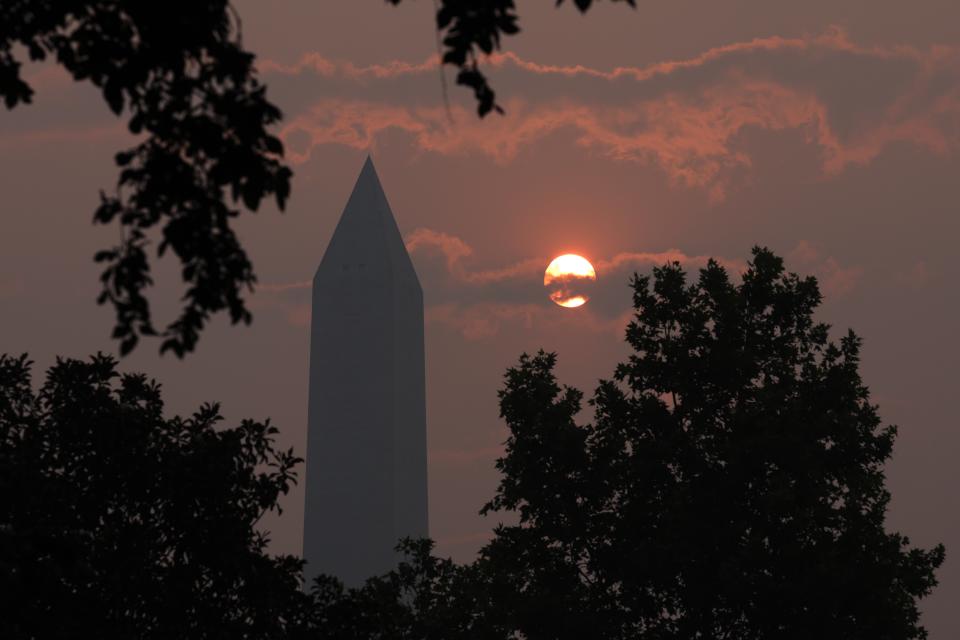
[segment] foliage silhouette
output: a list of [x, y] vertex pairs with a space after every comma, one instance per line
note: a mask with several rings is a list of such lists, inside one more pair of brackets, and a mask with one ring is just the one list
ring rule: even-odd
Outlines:
[[507, 588], [495, 611], [526, 638], [846, 638], [901, 639], [926, 637], [915, 603], [935, 586], [934, 571], [945, 559], [942, 545], [930, 550], [911, 548], [906, 537], [883, 530], [888, 498], [882, 466], [891, 454], [896, 428], [882, 425], [858, 372], [861, 340], [851, 331], [838, 342], [828, 340], [828, 328], [811, 317], [821, 298], [815, 279], [785, 273], [781, 258], [757, 248], [740, 284], [733, 284], [723, 267], [711, 261], [692, 285], [677, 262], [632, 280], [635, 315], [626, 332], [634, 352], [610, 380], [601, 381], [591, 401], [595, 423], [579, 425], [582, 392], [558, 384], [554, 375], [555, 355], [541, 352], [510, 369], [500, 396], [501, 414], [510, 429], [505, 456], [496, 463], [503, 476], [494, 498], [482, 512], [511, 511], [519, 515], [519, 525], [501, 527], [481, 555], [497, 583]]
[[712, 260], [691, 285], [677, 262], [633, 280], [635, 316], [626, 333], [634, 353], [593, 394], [594, 424], [577, 424], [582, 392], [557, 384], [554, 354], [525, 355], [508, 372], [500, 397], [501, 414], [510, 429], [505, 455], [497, 464], [503, 479], [483, 512], [514, 511], [519, 523], [499, 526], [474, 563], [461, 566], [432, 557], [430, 541], [404, 541], [408, 559], [396, 570], [347, 592], [334, 579], [316, 581], [309, 626], [337, 639], [372, 638], [685, 639], [702, 638], [900, 640], [925, 637], [916, 603], [936, 585], [934, 571], [944, 560], [944, 548], [912, 549], [907, 538], [883, 530], [888, 497], [882, 467], [891, 454], [896, 428], [882, 426], [858, 373], [860, 340], [852, 331], [835, 343], [812, 315], [821, 300], [816, 281], [785, 272], [781, 258], [757, 248], [740, 284], [733, 284], [725, 270]]
[[397, 568], [384, 575], [371, 578], [362, 587], [345, 590], [339, 580], [324, 575], [315, 580], [311, 590], [312, 602], [307, 627], [330, 640], [388, 639], [393, 640], [446, 640], [452, 638], [467, 640], [483, 640], [507, 636], [507, 630], [498, 626], [498, 617], [491, 614], [494, 603], [484, 572], [485, 566], [478, 562], [462, 565], [432, 556], [432, 541], [404, 539], [397, 547], [407, 557]]
[[181, 313], [162, 333], [161, 352], [169, 350], [181, 357], [193, 349], [210, 314], [227, 309], [233, 323], [251, 321], [242, 293], [256, 282], [252, 266], [231, 227], [230, 221], [241, 213], [238, 203], [255, 212], [263, 199], [273, 196], [282, 210], [289, 194], [291, 170], [282, 164], [283, 147], [279, 139], [267, 133], [266, 127], [280, 120], [280, 111], [266, 99], [265, 88], [255, 77], [253, 55], [242, 47], [239, 19], [225, 0], [158, 2], [108, 2], [101, 0], [14, 0], [0, 4], [0, 95], [9, 109], [30, 101], [34, 92], [23, 78], [13, 45], [23, 45], [32, 61], [52, 57], [78, 81], [88, 80], [101, 91], [110, 109], [118, 116], [127, 113], [129, 131], [143, 136], [139, 144], [115, 155], [120, 174], [114, 194], [101, 194], [101, 203], [93, 218], [98, 224], [119, 223], [122, 240], [117, 246], [97, 253], [95, 259], [104, 263], [99, 304], [110, 303], [115, 311], [114, 338], [119, 339], [122, 355], [134, 348], [142, 336], [156, 335], [145, 290], [152, 284], [147, 248], [151, 229], [161, 224], [157, 256], [171, 249], [182, 263], [182, 278], [186, 286]]
[[[193, 350], [211, 314], [227, 310], [233, 324], [252, 320], [243, 295], [257, 283], [252, 264], [230, 225], [243, 209], [256, 211], [264, 199], [273, 197], [282, 210], [290, 194], [291, 170], [282, 163], [283, 144], [266, 130], [282, 118], [279, 109], [266, 99], [266, 89], [255, 76], [254, 55], [243, 48], [240, 18], [227, 0], [179, 0], [163, 3], [92, 0], [13, 0], [0, 4], [0, 96], [9, 110], [32, 100], [33, 90], [22, 76], [16, 45], [22, 46], [31, 61], [53, 58], [78, 81], [88, 81], [101, 90], [108, 107], [118, 116], [126, 114], [129, 131], [143, 137], [138, 145], [115, 154], [120, 173], [113, 193], [101, 193], [101, 203], [94, 215], [95, 223], [120, 225], [120, 243], [97, 253], [94, 260], [104, 263], [98, 304], [111, 304], [115, 315], [113, 338], [119, 340], [120, 355], [130, 353], [144, 336], [161, 335], [160, 353], [169, 351], [180, 357]], [[501, 37], [519, 32], [513, 0], [439, 0], [436, 17], [445, 49], [442, 62], [458, 67], [457, 83], [473, 89], [480, 117], [493, 110], [503, 113], [477, 59], [500, 48]], [[149, 246], [158, 234], [157, 258], [170, 249], [179, 259], [185, 290], [179, 316], [158, 333], [152, 318], [147, 290], [152, 284]], [[579, 11], [587, 11], [593, 0], [573, 0]]]
[[476, 561], [465, 566], [434, 557], [430, 540], [401, 541], [407, 559], [394, 570], [347, 591], [335, 577], [320, 577], [306, 595], [299, 588], [302, 560], [265, 555], [266, 538], [254, 526], [293, 482], [298, 457], [273, 447], [274, 427], [246, 420], [234, 429], [216, 429], [218, 406], [209, 404], [188, 419], [164, 419], [159, 387], [141, 375], [118, 375], [111, 357], [58, 361], [37, 393], [32, 392], [28, 359], [0, 356], [0, 584], [9, 612], [0, 619], [2, 637], [99, 637], [393, 638], [402, 639], [480, 638], [579, 639], [799, 638], [904, 640], [924, 637], [916, 602], [934, 588], [944, 548], [920, 549], [883, 527], [889, 497], [882, 468], [892, 451], [896, 428], [882, 425], [858, 372], [860, 340], [853, 332], [832, 343], [827, 326], [812, 319], [821, 298], [815, 279], [785, 273], [781, 258], [757, 248], [739, 285], [713, 260], [691, 285], [677, 262], [632, 280], [635, 316], [626, 333], [634, 354], [594, 391], [594, 423], [578, 424], [582, 392], [557, 384], [554, 354], [525, 355], [507, 372], [499, 406], [510, 431], [497, 490], [482, 512], [514, 512], [518, 524], [498, 527]]
[[0, 560], [0, 593], [4, 593], [4, 613], [0, 618], [0, 638], [281, 638], [302, 628], [307, 600], [298, 587], [302, 561], [290, 556], [272, 557], [263, 552], [268, 539], [254, 527], [265, 511], [279, 509], [277, 501], [296, 479], [292, 468], [301, 460], [273, 446], [274, 426], [247, 420], [232, 429], [214, 428], [220, 419], [217, 405], [205, 405], [190, 418], [165, 419], [159, 385], [141, 375], [116, 373], [115, 361], [99, 354], [88, 361], [57, 360], [37, 394], [32, 391], [29, 360], [0, 355]]
[[[479, 66], [479, 54], [489, 55], [501, 47], [501, 36], [514, 35], [520, 31], [514, 0], [438, 0], [436, 15], [437, 28], [441, 35], [442, 43], [445, 48], [442, 55], [442, 62], [458, 68], [457, 83], [473, 90], [477, 105], [478, 114], [481, 118], [493, 111], [503, 114], [504, 110], [496, 101], [496, 95]], [[582, 12], [586, 12], [593, 4], [594, 0], [573, 0], [573, 4]], [[623, 2], [635, 8], [636, 0], [612, 0], [616, 2]], [[404, 0], [385, 0], [390, 4], [398, 5]], [[562, 5], [565, 0], [556, 0], [556, 6]]]

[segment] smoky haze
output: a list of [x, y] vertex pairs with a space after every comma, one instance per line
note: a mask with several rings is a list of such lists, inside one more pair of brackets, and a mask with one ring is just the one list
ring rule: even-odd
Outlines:
[[[557, 351], [560, 381], [591, 391], [627, 354], [622, 331], [630, 315], [629, 276], [674, 259], [696, 270], [712, 255], [734, 271], [755, 244], [767, 246], [786, 258], [788, 269], [819, 277], [826, 300], [818, 316], [841, 335], [850, 326], [864, 337], [862, 373], [884, 422], [900, 427], [887, 479], [892, 495], [888, 523], [922, 548], [944, 542], [948, 558], [938, 573], [940, 587], [920, 604], [932, 640], [960, 637], [954, 603], [960, 598], [959, 434], [952, 408], [958, 389], [960, 302], [957, 295], [960, 182], [958, 74], [960, 70], [960, 6], [952, 0], [700, 3], [598, 3], [587, 17], [549, 2], [522, 7], [522, 33], [506, 43], [510, 56], [491, 66], [489, 76], [507, 113], [477, 121], [469, 95], [450, 82], [452, 124], [447, 117], [437, 69], [423, 63], [436, 54], [432, 3], [322, 2], [261, 3], [244, 0], [235, 3], [270, 96], [285, 113], [279, 128], [296, 171], [288, 211], [244, 216], [237, 226], [261, 282], [251, 300], [254, 324], [241, 329], [218, 317], [189, 359], [158, 358], [149, 343], [121, 363], [123, 368], [148, 372], [162, 382], [171, 413], [189, 414], [204, 401], [221, 400], [227, 419], [271, 417], [285, 445], [306, 456], [310, 365], [311, 279], [331, 238], [367, 153], [371, 152], [423, 288], [430, 531], [440, 554], [469, 561], [497, 523], [476, 513], [494, 491], [505, 432], [495, 397], [505, 371], [522, 352]], [[95, 305], [99, 271], [92, 254], [115, 241], [115, 231], [89, 223], [102, 189], [117, 179], [113, 157], [131, 138], [91, 86], [74, 82], [49, 64], [34, 64], [25, 69], [37, 91], [33, 104], [0, 117], [0, 185], [5, 201], [0, 253], [0, 352], [29, 352], [42, 371], [59, 355], [80, 357], [111, 350], [109, 310]], [[579, 310], [559, 309], [545, 295], [542, 271], [552, 257], [569, 251], [589, 258], [599, 273], [591, 301]], [[305, 479], [286, 497], [284, 515], [265, 520], [275, 551], [301, 553]], [[177, 266], [162, 260], [155, 270], [156, 317], [162, 323], [178, 309]]]

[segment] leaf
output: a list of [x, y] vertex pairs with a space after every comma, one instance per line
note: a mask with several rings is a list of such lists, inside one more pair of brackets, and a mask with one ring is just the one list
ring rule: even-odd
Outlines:
[[289, 175], [281, 175], [278, 179], [275, 195], [277, 204], [279, 209], [284, 210], [288, 198], [290, 193], [290, 182]]
[[122, 88], [118, 82], [112, 80], [108, 80], [103, 89], [103, 93], [104, 97], [113, 113], [118, 115], [122, 112], [124, 105], [124, 100]]
[[119, 327], [115, 328], [113, 337], [116, 338], [124, 336], [120, 343], [120, 355], [124, 356], [130, 353], [135, 347], [138, 341], [138, 338], [136, 334], [123, 329], [123, 328]]
[[267, 136], [265, 139], [265, 145], [268, 152], [278, 155], [283, 155], [284, 151], [283, 145], [279, 138], [272, 136]]

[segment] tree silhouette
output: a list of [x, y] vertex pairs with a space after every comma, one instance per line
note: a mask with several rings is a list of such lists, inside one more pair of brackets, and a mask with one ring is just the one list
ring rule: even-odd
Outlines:
[[99, 355], [86, 362], [59, 359], [36, 394], [31, 388], [30, 365], [25, 356], [16, 358], [0, 356], [0, 591], [3, 595], [0, 638], [281, 638], [302, 628], [306, 601], [298, 586], [302, 561], [293, 557], [272, 557], [263, 552], [268, 538], [254, 527], [265, 511], [279, 509], [277, 501], [294, 480], [293, 466], [300, 461], [289, 451], [277, 451], [273, 444], [274, 426], [247, 420], [232, 429], [214, 428], [220, 419], [217, 405], [205, 405], [190, 418], [165, 418], [159, 386], [142, 375], [118, 375], [113, 359]]
[[453, 638], [464, 640], [487, 640], [507, 637], [509, 631], [500, 625], [502, 620], [490, 612], [496, 606], [486, 573], [486, 565], [479, 562], [463, 565], [432, 556], [432, 541], [404, 539], [397, 547], [407, 557], [393, 570], [382, 576], [371, 577], [362, 587], [347, 590], [334, 577], [320, 576], [311, 588], [312, 603], [307, 627], [328, 640], [447, 640]]
[[902, 640], [925, 637], [916, 602], [932, 590], [945, 549], [921, 550], [883, 527], [888, 496], [882, 466], [891, 454], [896, 428], [882, 425], [858, 372], [860, 341], [851, 331], [836, 343], [812, 316], [821, 299], [815, 279], [786, 273], [781, 258], [757, 248], [739, 285], [713, 260], [690, 285], [679, 263], [633, 279], [635, 317], [626, 334], [634, 353], [596, 388], [593, 424], [578, 424], [582, 392], [557, 384], [554, 354], [525, 355], [507, 372], [499, 403], [509, 431], [498, 490], [482, 512], [515, 511], [519, 524], [497, 527], [476, 561], [462, 566], [433, 556], [430, 541], [401, 541], [406, 558], [395, 570], [348, 591], [334, 577], [319, 577], [308, 594], [299, 589], [302, 560], [265, 554], [266, 538], [254, 526], [293, 482], [297, 457], [273, 447], [274, 426], [248, 421], [233, 429], [217, 429], [218, 407], [207, 404], [189, 419], [164, 418], [159, 386], [142, 375], [118, 375], [114, 359], [58, 360], [38, 392], [32, 391], [27, 357], [0, 356], [0, 590], [5, 595], [0, 637], [168, 637], [472, 639], [701, 638]]
[[[99, 304], [110, 304], [116, 313], [113, 334], [123, 355], [133, 350], [143, 336], [161, 335], [161, 353], [170, 351], [180, 357], [193, 350], [211, 314], [227, 310], [233, 324], [252, 321], [243, 294], [257, 283], [253, 267], [229, 222], [245, 209], [255, 212], [265, 198], [273, 197], [282, 210], [290, 193], [291, 170], [282, 163], [283, 144], [266, 129], [280, 120], [281, 113], [266, 97], [266, 88], [256, 77], [253, 54], [243, 47], [240, 17], [227, 0], [177, 0], [162, 3], [114, 0], [11, 0], [0, 4], [0, 95], [8, 110], [31, 101], [33, 90], [22, 76], [15, 45], [23, 46], [32, 61], [52, 58], [78, 81], [88, 81], [101, 90], [108, 107], [117, 115], [127, 115], [128, 130], [143, 137], [138, 145], [115, 154], [120, 173], [114, 191], [102, 194], [94, 219], [98, 224], [119, 224], [121, 242], [95, 255], [104, 266]], [[443, 62], [458, 67], [457, 82], [473, 90], [481, 118], [492, 110], [503, 111], [479, 66], [479, 56], [499, 49], [501, 37], [519, 32], [513, 0], [440, 0], [435, 18], [444, 43]], [[180, 315], [159, 332], [154, 325], [146, 292], [152, 283], [149, 248], [156, 241], [157, 258], [170, 249], [179, 260], [185, 289]], [[587, 11], [593, 0], [573, 0], [579, 11]]]
[[554, 375], [555, 354], [524, 355], [507, 373], [499, 404], [510, 431], [497, 492], [482, 512], [515, 511], [520, 523], [498, 528], [475, 562], [461, 566], [432, 556], [430, 541], [403, 541], [407, 559], [395, 570], [348, 591], [330, 577], [315, 583], [308, 627], [333, 639], [400, 638], [658, 639], [723, 638], [777, 639], [924, 638], [916, 603], [936, 585], [934, 571], [945, 559], [942, 545], [930, 550], [911, 548], [908, 538], [883, 529], [888, 498], [882, 467], [891, 454], [896, 428], [883, 426], [858, 373], [860, 340], [853, 332], [832, 343], [827, 326], [812, 319], [821, 298], [816, 281], [785, 272], [781, 258], [757, 248], [740, 284], [734, 284], [722, 267], [712, 260], [691, 285], [677, 262], [654, 270], [654, 278], [633, 278], [635, 316], [626, 333], [634, 352], [593, 394], [594, 424], [577, 424], [582, 392], [559, 385]]
[[239, 19], [225, 0], [177, 0], [173, 2], [151, 2], [91, 0], [13, 0], [0, 4], [0, 95], [9, 109], [30, 101], [33, 91], [23, 78], [12, 46], [22, 44], [33, 61], [53, 57], [78, 81], [88, 81], [101, 90], [110, 109], [117, 115], [127, 114], [129, 131], [144, 136], [138, 145], [115, 155], [120, 172], [115, 192], [102, 195], [94, 219], [98, 224], [119, 223], [122, 240], [117, 246], [97, 253], [95, 260], [105, 263], [99, 304], [112, 304], [116, 319], [113, 337], [120, 340], [121, 354], [133, 350], [141, 336], [156, 334], [145, 292], [152, 283], [147, 249], [154, 226], [161, 225], [157, 256], [171, 250], [180, 261], [186, 290], [180, 316], [162, 331], [161, 352], [169, 350], [181, 357], [193, 349], [210, 314], [227, 309], [233, 323], [251, 321], [242, 294], [256, 282], [251, 263], [229, 224], [243, 206], [255, 212], [263, 199], [273, 196], [281, 210], [289, 194], [291, 171], [281, 163], [283, 144], [265, 129], [280, 119], [280, 111], [266, 99], [265, 88], [256, 78], [252, 55], [242, 47]]
[[905, 639], [927, 636], [918, 620], [917, 601], [935, 586], [934, 570], [944, 561], [944, 548], [913, 549], [906, 537], [883, 529], [888, 499], [882, 466], [891, 454], [896, 427], [883, 427], [858, 372], [861, 341], [853, 332], [832, 343], [826, 326], [811, 317], [821, 300], [816, 280], [785, 273], [781, 258], [757, 248], [740, 284], [734, 284], [721, 266], [711, 261], [692, 285], [678, 263], [654, 270], [654, 278], [636, 277], [632, 283], [636, 315], [626, 331], [633, 353], [610, 380], [601, 381], [591, 401], [595, 416], [593, 424], [577, 424], [582, 392], [556, 382], [554, 354], [525, 355], [507, 373], [500, 411], [510, 430], [505, 456], [496, 463], [503, 475], [495, 496], [483, 510], [517, 512], [519, 525], [501, 527], [481, 555], [500, 594], [498, 613], [525, 638], [838, 638]]

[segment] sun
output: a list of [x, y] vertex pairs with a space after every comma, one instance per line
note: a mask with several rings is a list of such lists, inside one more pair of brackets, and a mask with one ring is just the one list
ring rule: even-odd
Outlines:
[[548, 288], [550, 299], [558, 305], [568, 308], [575, 308], [584, 305], [589, 299], [587, 292], [590, 287], [596, 280], [596, 272], [591, 263], [585, 258], [576, 254], [564, 254], [553, 259], [546, 269], [544, 276], [544, 286]]

